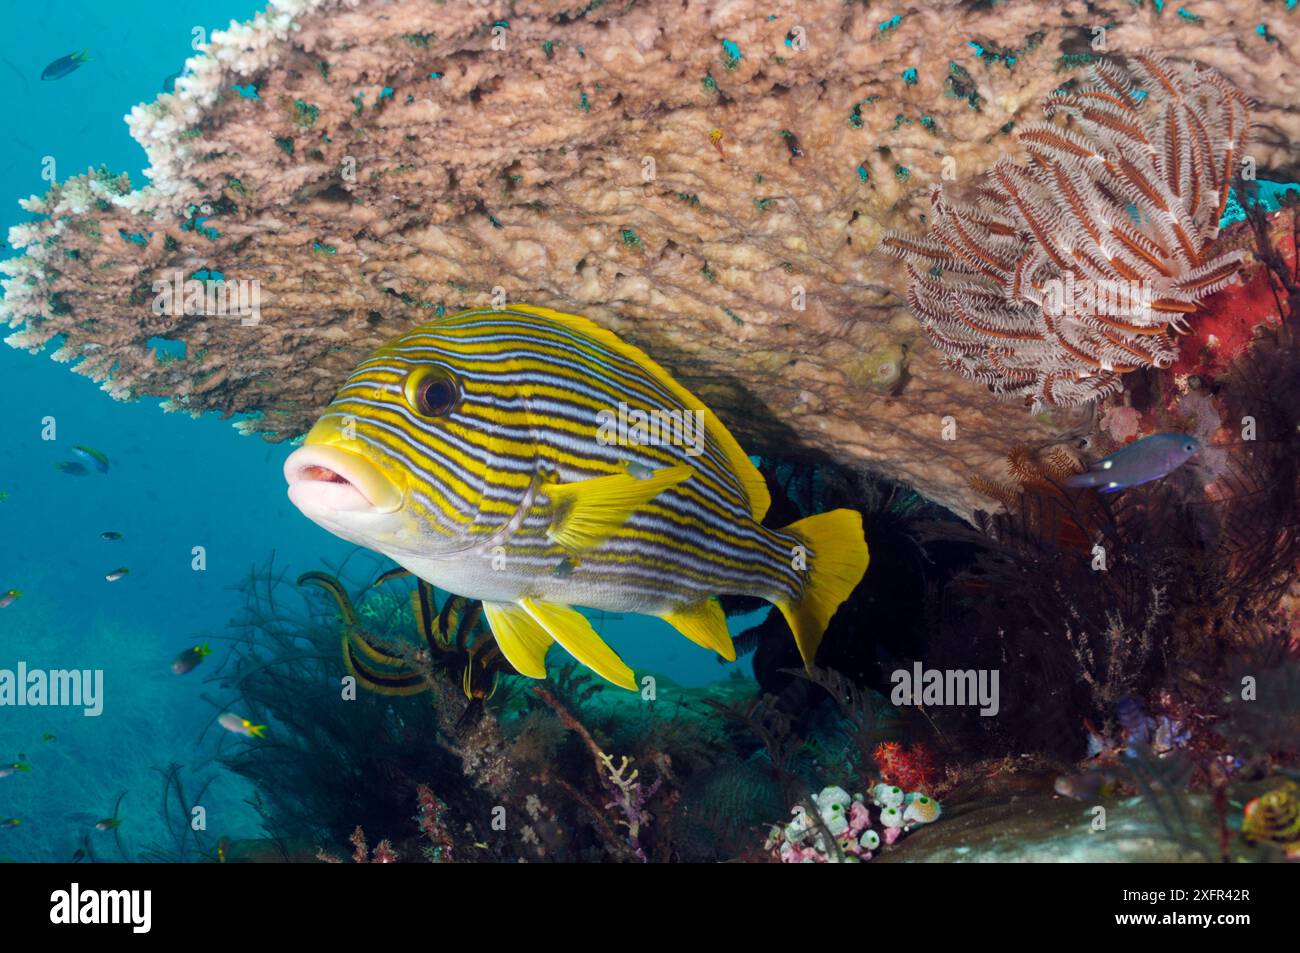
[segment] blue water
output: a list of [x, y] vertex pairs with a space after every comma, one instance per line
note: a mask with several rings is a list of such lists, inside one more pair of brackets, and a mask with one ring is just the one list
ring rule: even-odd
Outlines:
[[[201, 699], [203, 669], [182, 678], [169, 672], [170, 661], [185, 647], [209, 640], [219, 656], [223, 631], [244, 602], [232, 588], [273, 553], [291, 575], [346, 558], [352, 548], [307, 521], [286, 500], [280, 466], [291, 448], [237, 435], [228, 421], [163, 413], [158, 397], [129, 404], [113, 401], [93, 383], [48, 359], [0, 345], [0, 401], [3, 450], [0, 473], [0, 593], [15, 587], [24, 594], [0, 613], [0, 669], [103, 669], [103, 714], [91, 718], [72, 708], [0, 707], [0, 766], [26, 755], [32, 771], [0, 779], [0, 819], [20, 818], [18, 827], [0, 827], [0, 860], [69, 860], [83, 837], [90, 836], [97, 857], [118, 858], [113, 835], [92, 830], [124, 789], [122, 842], [129, 857], [165, 838], [159, 815], [160, 769], [177, 761], [190, 787], [214, 780], [203, 799], [209, 833], [237, 838], [258, 836], [258, 818], [243, 800], [253, 792], [214, 762], [223, 733], [202, 731], [218, 711]], [[193, 27], [221, 28], [262, 8], [251, 0], [187, 0], [185, 4], [123, 1], [6, 3], [0, 41], [0, 84], [7, 105], [6, 132], [0, 139], [0, 229], [28, 220], [16, 199], [48, 190], [41, 174], [45, 157], [53, 157], [59, 181], [103, 163], [143, 184], [144, 151], [130, 138], [122, 119], [134, 104], [151, 100], [189, 55]], [[691, 685], [727, 676], [729, 670], [655, 619], [604, 620], [601, 631], [639, 672], [657, 672]], [[55, 468], [79, 443], [104, 451], [111, 461], [108, 474], [66, 475]], [[40, 81], [41, 69], [62, 55], [89, 48], [93, 61], [57, 82]], [[191, 567], [196, 545], [205, 548], [206, 569]], [[42, 440], [45, 417], [55, 420], [56, 440]], [[111, 584], [103, 577], [120, 566], [130, 575]], [[121, 532], [122, 541], [103, 541], [104, 531]]]

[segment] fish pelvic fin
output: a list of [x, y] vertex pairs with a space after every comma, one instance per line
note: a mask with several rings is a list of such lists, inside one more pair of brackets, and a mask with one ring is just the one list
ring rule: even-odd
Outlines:
[[599, 636], [585, 617], [570, 606], [538, 602], [526, 598], [519, 601], [520, 607], [556, 642], [569, 652], [575, 659], [615, 685], [633, 691], [638, 690], [633, 672], [622, 660]]
[[570, 483], [553, 483], [544, 485], [543, 490], [553, 501], [559, 514], [548, 533], [551, 539], [570, 550], [581, 551], [598, 546], [619, 530], [634, 510], [645, 504], [665, 490], [690, 478], [696, 472], [688, 464], [658, 469], [642, 480], [632, 473], [621, 473]]
[[514, 604], [484, 602], [483, 608], [497, 645], [504, 657], [519, 674], [531, 678], [541, 679], [546, 677], [545, 656], [553, 640], [546, 630], [522, 607]]
[[736, 657], [735, 647], [726, 625], [725, 615], [717, 599], [708, 599], [701, 602], [674, 612], [662, 614], [660, 618], [672, 625], [680, 633], [697, 644], [716, 653], [727, 661], [734, 661]]
[[807, 543], [807, 578], [802, 596], [794, 600], [782, 599], [773, 600], [789, 624], [806, 668], [813, 664], [824, 633], [839, 606], [846, 600], [861, 580], [869, 564], [869, 553], [859, 511], [838, 509], [795, 522], [781, 531], [795, 536]]

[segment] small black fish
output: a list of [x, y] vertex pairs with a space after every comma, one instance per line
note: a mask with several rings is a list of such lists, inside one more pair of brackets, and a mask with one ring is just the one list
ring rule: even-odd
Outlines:
[[115, 531], [106, 531], [101, 534], [101, 539], [108, 541], [116, 541], [122, 539], [122, 534]]
[[65, 474], [75, 476], [83, 476], [89, 473], [87, 467], [80, 463], [73, 461], [62, 461], [54, 464], [55, 467]]
[[170, 94], [175, 92], [176, 81], [185, 73], [184, 68], [168, 76], [163, 80], [162, 87], [162, 92]]
[[55, 80], [63, 78], [76, 70], [82, 64], [90, 61], [89, 50], [84, 50], [78, 53], [72, 53], [56, 59], [45, 67], [41, 75], [41, 80]]
[[171, 668], [172, 672], [176, 674], [185, 674], [196, 668], [211, 651], [207, 643], [192, 647], [179, 654], [173, 662]]

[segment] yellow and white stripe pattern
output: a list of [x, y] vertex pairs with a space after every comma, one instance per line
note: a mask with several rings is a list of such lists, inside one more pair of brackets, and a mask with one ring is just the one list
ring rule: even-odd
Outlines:
[[[535, 602], [662, 615], [694, 640], [727, 654], [731, 644], [712, 597], [722, 593], [755, 595], [772, 601], [789, 613], [807, 598], [822, 541], [815, 532], [771, 530], [759, 524], [769, 502], [763, 478], [719, 421], [648, 356], [586, 319], [525, 305], [460, 312], [422, 326], [380, 348], [360, 364], [341, 388], [321, 420], [350, 433], [349, 449], [362, 454], [404, 490], [404, 509], [438, 571], [428, 572], [429, 561], [403, 563], [434, 584], [457, 591], [476, 587], [466, 580], [491, 578], [490, 586], [459, 594], [486, 599], [502, 651], [520, 671], [540, 667], [503, 629], [491, 603], [509, 601], [530, 610]], [[664, 488], [618, 517], [616, 527], [592, 546], [576, 547], [555, 530], [572, 506], [582, 507], [586, 481], [632, 475], [676, 474]], [[602, 422], [620, 410], [666, 414], [702, 411], [704, 430], [694, 448], [673, 441], [639, 445], [601, 440]], [[411, 375], [433, 369], [454, 379], [459, 397], [446, 413], [432, 418], [421, 414], [408, 398]], [[859, 518], [857, 534], [861, 568], [835, 604], [845, 598], [867, 565]], [[478, 577], [468, 563], [484, 563]]]

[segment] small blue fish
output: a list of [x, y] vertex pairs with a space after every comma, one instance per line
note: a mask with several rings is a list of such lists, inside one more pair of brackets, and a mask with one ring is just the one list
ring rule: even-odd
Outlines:
[[92, 464], [100, 473], [107, 473], [109, 470], [109, 458], [103, 453], [93, 448], [84, 446], [77, 446], [73, 448], [73, 453], [88, 463]]
[[175, 92], [176, 81], [186, 72], [182, 69], [164, 78], [162, 85], [162, 91], [171, 94]]
[[1103, 493], [1109, 493], [1141, 485], [1164, 477], [1184, 464], [1202, 448], [1197, 438], [1181, 433], [1160, 433], [1143, 438], [1107, 457], [1094, 463], [1088, 471], [1066, 478], [1066, 486], [1079, 488], [1094, 487]]
[[72, 73], [82, 64], [90, 61], [89, 50], [84, 50], [79, 53], [75, 52], [56, 59], [45, 67], [41, 75], [41, 80], [55, 80], [60, 79]]

